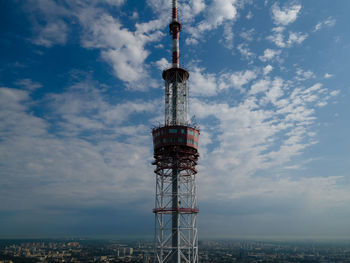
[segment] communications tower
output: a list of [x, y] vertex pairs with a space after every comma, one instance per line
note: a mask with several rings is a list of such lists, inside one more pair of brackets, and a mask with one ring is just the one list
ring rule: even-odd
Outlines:
[[196, 167], [199, 155], [198, 150], [199, 129], [188, 122], [187, 117], [188, 100], [187, 102], [188, 88], [186, 84], [189, 77], [189, 72], [179, 66], [179, 35], [182, 26], [178, 19], [178, 13], [177, 0], [172, 0], [172, 20], [169, 26], [172, 39], [172, 67], [163, 71], [162, 76], [165, 81], [165, 124], [152, 130], [154, 149], [154, 160], [156, 179], [156, 188], [155, 207], [153, 211], [155, 215], [155, 262], [160, 263], [198, 263], [198, 245], [197, 214], [198, 214], [195, 178], [197, 173]]

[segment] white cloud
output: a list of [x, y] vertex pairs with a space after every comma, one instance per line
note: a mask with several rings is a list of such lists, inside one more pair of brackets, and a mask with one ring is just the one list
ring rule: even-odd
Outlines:
[[[123, 92], [112, 98], [93, 82], [85, 81], [68, 88], [60, 94], [52, 94], [43, 101], [33, 101], [28, 90], [0, 88], [0, 163], [4, 164], [0, 172], [0, 199], [8, 201], [0, 203], [0, 209], [42, 209], [53, 204], [69, 205], [73, 207], [104, 206], [127, 203], [154, 197], [154, 181], [151, 177], [152, 148], [149, 124], [162, 118], [162, 101], [139, 99], [130, 100]], [[299, 82], [307, 80], [313, 81], [314, 75], [311, 71], [298, 70], [295, 78], [284, 79], [270, 72], [274, 69], [269, 63], [280, 56], [282, 50], [266, 49], [259, 59], [267, 63], [262, 68], [214, 74], [201, 67], [192, 67], [190, 78], [190, 96], [194, 95], [190, 105], [201, 124], [199, 175], [198, 179], [201, 204], [207, 204], [210, 200], [226, 200], [230, 211], [234, 202], [247, 205], [243, 198], [270, 204], [275, 199], [288, 211], [300, 205], [307, 212], [328, 207], [347, 205], [350, 200], [348, 185], [341, 185], [341, 176], [304, 177], [302, 172], [293, 178], [291, 168], [303, 169], [304, 151], [317, 142], [318, 116], [318, 107], [324, 107], [339, 91], [326, 89], [320, 82], [310, 86]], [[160, 13], [158, 18], [147, 23], [139, 23], [132, 29], [126, 28], [119, 18], [114, 18], [100, 5], [90, 5], [88, 1], [79, 1], [82, 7], [62, 16], [70, 16], [85, 29], [80, 39], [86, 48], [97, 49], [101, 55], [113, 68], [116, 76], [136, 89], [146, 88], [140, 82], [149, 80], [148, 64], [162, 68], [169, 64], [165, 58], [149, 61], [148, 45], [162, 46], [156, 42], [162, 37], [160, 33], [168, 22], [170, 0], [147, 0], [157, 4], [156, 8], [165, 10], [166, 20]], [[204, 33], [217, 27], [231, 28], [238, 14], [230, 15], [220, 9], [210, 10], [216, 1], [188, 1], [188, 10], [201, 15], [187, 21], [196, 28], [198, 34], [185, 41], [197, 44]], [[307, 34], [287, 31], [284, 26], [294, 21], [289, 10], [279, 9], [275, 23], [281, 26], [273, 28], [277, 46], [285, 48], [305, 41]], [[238, 51], [247, 59], [256, 58], [246, 42], [237, 46]], [[44, 117], [37, 117], [31, 106], [43, 103], [49, 108]], [[41, 45], [52, 46], [61, 42], [44, 33]], [[22, 79], [14, 84], [34, 89], [38, 84], [28, 79]], [[260, 211], [254, 207], [254, 213], [266, 220], [266, 213], [275, 215], [273, 209]], [[240, 35], [244, 39], [251, 42], [254, 33]], [[235, 1], [220, 2], [236, 8]], [[108, 1], [116, 7], [125, 1]], [[206, 16], [209, 12], [217, 13], [218, 17]], [[51, 23], [47, 22], [38, 31], [38, 37], [46, 25]], [[331, 77], [327, 72], [325, 78]]]
[[45, 26], [39, 27], [35, 30], [39, 32], [37, 38], [33, 39], [33, 43], [37, 45], [45, 46], [46, 47], [50, 47], [56, 44], [60, 44], [63, 45], [66, 43], [67, 39], [68, 28], [66, 24], [66, 23], [61, 20], [57, 20], [59, 21], [47, 23]]
[[304, 71], [301, 69], [297, 69], [296, 74], [297, 74], [296, 79], [300, 81], [303, 81], [308, 79], [315, 78], [315, 77], [314, 73], [310, 70]]
[[[89, 82], [78, 83], [61, 94], [52, 94], [44, 101], [50, 105], [50, 109], [45, 116], [49, 119], [33, 116], [30, 106], [40, 102], [30, 99], [29, 91], [0, 87], [0, 132], [1, 136], [0, 149], [0, 162], [6, 164], [1, 168], [0, 185], [0, 198], [7, 201], [0, 204], [0, 210], [14, 210], [18, 211], [32, 209], [44, 212], [47, 206], [54, 207], [60, 205], [74, 207], [84, 207], [103, 206], [139, 200], [144, 200], [144, 196], [152, 196], [153, 188], [153, 181], [148, 178], [152, 172], [151, 161], [151, 148], [150, 127], [134, 120], [130, 125], [128, 121], [132, 114], [137, 114], [145, 119], [149, 118], [157, 107], [157, 103], [141, 101], [125, 101], [116, 105], [109, 104], [99, 89]], [[55, 126], [51, 126], [51, 120], [56, 120]], [[133, 184], [129, 185], [132, 177]]]
[[80, 15], [79, 13], [84, 10], [89, 9], [90, 13], [100, 10], [100, 5], [105, 4], [118, 7], [124, 4], [125, 0], [112, 0], [90, 1], [66, 1], [58, 2], [51, 0], [42, 0], [38, 1], [30, 0], [25, 5], [30, 14], [33, 21], [35, 35], [32, 41], [34, 44], [47, 47], [51, 47], [55, 45], [62, 45], [66, 44], [68, 38], [68, 34], [70, 30], [66, 21], [69, 19], [75, 19]]
[[27, 79], [21, 79], [16, 81], [15, 84], [19, 86], [21, 86], [27, 89], [32, 91], [38, 89], [42, 87], [43, 86], [39, 83], [37, 82], [33, 82], [31, 79], [25, 78]]
[[223, 40], [220, 41], [223, 42], [224, 46], [228, 49], [233, 49], [234, 45], [233, 46], [234, 35], [232, 26], [228, 24], [225, 24], [224, 27], [224, 35]]
[[[305, 149], [316, 143], [314, 131], [309, 130], [315, 126], [316, 118], [315, 106], [320, 102], [325, 103], [330, 99], [323, 96], [331, 92], [323, 88], [321, 82], [309, 87], [295, 87], [292, 82], [276, 77], [272, 79], [265, 77], [255, 81], [246, 95], [239, 103], [231, 105], [230, 98], [221, 100], [201, 101], [193, 99], [192, 108], [203, 123], [207, 117], [215, 117], [216, 121], [210, 119], [211, 129], [206, 129], [212, 141], [219, 141], [218, 145], [210, 150], [210, 146], [203, 146], [205, 155], [201, 157], [202, 164], [200, 168], [201, 180], [200, 188], [205, 192], [215, 192], [218, 199], [238, 200], [246, 196], [251, 197], [256, 194], [260, 198], [269, 192], [273, 196], [280, 196], [282, 192], [271, 189], [280, 189], [278, 185], [303, 185], [306, 179], [317, 183], [317, 177], [311, 178], [292, 179], [279, 174], [278, 170], [285, 166], [286, 170], [293, 165], [292, 159], [301, 155]], [[315, 201], [320, 185], [314, 186], [315, 195], [307, 197], [305, 201], [321, 207], [323, 201]], [[257, 176], [255, 172], [268, 169], [264, 176]], [[291, 190], [282, 190], [287, 194], [295, 197], [295, 193]], [[325, 182], [324, 190], [329, 188], [333, 183]], [[330, 177], [326, 180], [339, 180], [335, 177]], [[230, 191], [231, 187], [235, 189], [234, 193]], [[276, 173], [282, 177], [275, 178]], [[350, 198], [349, 192], [345, 198]], [[335, 193], [334, 198], [340, 197]], [[207, 197], [201, 196], [202, 201]], [[211, 176], [216, 173], [215, 179]]]
[[281, 54], [281, 50], [267, 49], [265, 49], [264, 52], [265, 53], [261, 56], [259, 56], [259, 59], [264, 62], [275, 59], [277, 57]]
[[155, 103], [151, 102], [137, 101], [133, 101], [135, 102], [128, 102], [119, 104], [114, 107], [110, 107], [107, 111], [101, 112], [102, 118], [103, 119], [109, 124], [114, 123], [120, 123], [128, 119], [129, 119], [130, 115], [135, 114], [137, 114], [149, 112], [153, 112], [156, 108], [157, 105]]
[[140, 50], [135, 47], [129, 46], [131, 47], [124, 47], [119, 50], [110, 49], [102, 52], [101, 53], [102, 58], [112, 65], [115, 75], [120, 79], [126, 82], [131, 84], [132, 89], [143, 89], [147, 87], [140, 87], [136, 84], [135, 86], [131, 83], [136, 83], [139, 81], [146, 79], [147, 74], [143, 66], [144, 61], [148, 55], [148, 52], [144, 50]]
[[253, 84], [250, 89], [249, 94], [256, 94], [261, 92], [265, 92], [266, 90], [270, 88], [271, 82], [269, 79], [261, 79]]
[[[237, 7], [236, 9], [237, 0], [212, 0], [205, 10], [208, 12], [204, 15], [204, 19], [193, 26], [188, 26], [188, 31], [191, 35], [191, 39], [200, 39], [204, 36], [202, 34], [207, 31], [215, 29], [220, 26], [225, 22], [229, 24], [234, 22], [237, 16]], [[191, 42], [187, 43], [190, 44]]]
[[[92, 82], [80, 82], [69, 88], [63, 94], [51, 94], [47, 101], [51, 108], [48, 119], [56, 118], [60, 120], [54, 132], [49, 132], [49, 121], [43, 118], [39, 118], [27, 113], [33, 102], [29, 95], [29, 91], [5, 88], [0, 88], [0, 129], [2, 139], [0, 143], [0, 161], [5, 164], [1, 171], [0, 181], [6, 180], [6, 188], [1, 188], [1, 198], [6, 198], [7, 202], [2, 202], [0, 209], [43, 209], [49, 205], [60, 203], [72, 207], [101, 206], [140, 200], [147, 196], [153, 196], [154, 181], [148, 179], [153, 170], [150, 165], [152, 148], [149, 127], [143, 124], [149, 113], [154, 114], [159, 107], [157, 103], [144, 101], [124, 101], [114, 105], [108, 103], [103, 94]], [[250, 87], [250, 91], [242, 101], [234, 105], [230, 104], [225, 101], [212, 100], [208, 102], [192, 99], [191, 107], [204, 124], [207, 116], [213, 116], [217, 121], [208, 126], [202, 125], [201, 139], [200, 185], [201, 192], [214, 193], [209, 196], [215, 200], [226, 198], [233, 200], [245, 197], [258, 196], [262, 198], [281, 196], [294, 196], [297, 188], [299, 193], [309, 193], [305, 199], [309, 205], [319, 207], [320, 202], [325, 202], [329, 205], [349, 200], [349, 192], [341, 189], [337, 183], [338, 177], [293, 179], [284, 177], [275, 178], [272, 173], [269, 177], [253, 176], [256, 171], [269, 169], [269, 174], [276, 167], [291, 166], [289, 162], [293, 156], [297, 156], [313, 143], [310, 138], [316, 136], [308, 129], [316, 119], [313, 108], [316, 102], [327, 102], [322, 99], [325, 92], [335, 96], [337, 92], [326, 92], [320, 83], [304, 88], [284, 87], [287, 83], [280, 78], [256, 80]], [[191, 76], [198, 75], [194, 78], [200, 90], [214, 94], [215, 84], [223, 77], [205, 73], [198, 67]], [[231, 86], [246, 87], [257, 76], [256, 72], [241, 71], [230, 75]], [[142, 115], [139, 121], [128, 122], [133, 114]], [[215, 149], [210, 148], [213, 141], [219, 141]], [[206, 202], [207, 197], [201, 196], [202, 202]], [[22, 191], [21, 185], [25, 185], [27, 190]], [[273, 105], [266, 108], [266, 102]]]
[[289, 32], [289, 37], [286, 43], [287, 46], [289, 47], [293, 45], [294, 43], [299, 44], [301, 44], [308, 36], [308, 34], [304, 34], [300, 32]]
[[322, 29], [326, 27], [331, 28], [329, 27], [333, 27], [336, 23], [336, 20], [334, 18], [330, 17], [325, 20], [318, 23], [316, 25], [313, 31], [314, 32], [320, 31]]
[[212, 96], [216, 94], [217, 84], [216, 85], [216, 80], [213, 74], [205, 73], [203, 73], [203, 69], [196, 67], [194, 67], [193, 71], [190, 72], [190, 77], [191, 75], [190, 82], [190, 92], [195, 96]]
[[273, 34], [267, 37], [267, 39], [273, 42], [276, 46], [281, 47], [285, 47], [283, 31], [285, 29], [282, 27], [277, 27], [272, 29], [273, 33]]
[[161, 49], [165, 48], [164, 47], [164, 45], [160, 43], [160, 44], [155, 45], [154, 48]]
[[131, 17], [132, 19], [137, 20], [139, 18], [139, 14], [135, 11], [135, 13], [134, 11]]
[[156, 65], [158, 69], [163, 70], [164, 70], [170, 67], [171, 65], [171, 64], [166, 58], [162, 58], [154, 63], [156, 64]]
[[91, 130], [101, 129], [111, 125], [118, 125], [129, 119], [130, 115], [138, 113], [142, 113], [153, 112], [157, 106], [152, 102], [137, 101], [120, 103], [114, 106], [109, 105], [104, 99], [99, 90], [89, 81], [84, 82], [80, 82], [72, 86], [67, 92], [60, 94], [54, 94], [50, 95], [50, 104], [58, 115], [64, 120], [65, 129], [71, 128], [72, 132], [86, 129]]
[[171, 2], [166, 0], [147, 0], [147, 5], [151, 8], [153, 12], [159, 16], [160, 18], [165, 20], [165, 23], [168, 23], [171, 13]]
[[263, 70], [263, 75], [268, 75], [273, 69], [274, 68], [270, 65], [268, 65], [264, 67]]
[[219, 89], [221, 90], [231, 88], [231, 87], [239, 90], [244, 93], [243, 86], [244, 86], [249, 83], [257, 77], [257, 73], [255, 71], [249, 70], [245, 70], [247, 71], [241, 71], [230, 73], [225, 74], [221, 76], [220, 75], [220, 80]]
[[[48, 47], [58, 44], [65, 44], [67, 40], [69, 28], [65, 20], [70, 19], [78, 22], [82, 28], [81, 42], [84, 47], [98, 49], [101, 51], [101, 56], [105, 61], [111, 65], [116, 76], [127, 84], [130, 89], [141, 90], [157, 86], [149, 75], [147, 65], [144, 63], [149, 54], [146, 48], [147, 44], [158, 41], [164, 35], [159, 29], [165, 26], [166, 21], [159, 18], [143, 23], [136, 23], [134, 31], [131, 31], [123, 26], [119, 20], [112, 17], [104, 5], [120, 6], [126, 1], [122, 0], [109, 0], [94, 2], [89, 1], [57, 3], [51, 0], [45, 1], [33, 2], [32, 7], [28, 7], [35, 15], [35, 21], [40, 19], [45, 22], [44, 24], [34, 23], [37, 34], [33, 41], [34, 43]], [[148, 85], [144, 84], [147, 79]], [[44, 16], [42, 20], [40, 16]]]
[[246, 16], [246, 17], [249, 21], [253, 16], [252, 12], [250, 10]]
[[333, 91], [332, 91], [328, 94], [331, 96], [337, 96], [340, 92], [340, 90], [335, 90]]
[[255, 34], [255, 29], [253, 28], [249, 30], [245, 30], [240, 33], [240, 37], [241, 37], [246, 40], [248, 41], [252, 41], [253, 40], [254, 32]]
[[272, 7], [271, 12], [272, 10], [272, 16], [275, 24], [285, 26], [293, 22], [297, 19], [299, 12], [301, 9], [301, 5], [295, 5], [285, 6], [281, 9], [276, 2]]
[[284, 33], [284, 27], [276, 27], [272, 29], [273, 32], [274, 33], [266, 38], [271, 41], [277, 46], [281, 48], [290, 47], [291, 47], [295, 44], [301, 44], [308, 36], [308, 34], [300, 32], [289, 32], [289, 35], [287, 39], [285, 38]]
[[[106, 14], [94, 13], [87, 9], [85, 12], [81, 12], [79, 16], [80, 21], [85, 31], [82, 43], [86, 48], [96, 48], [101, 49], [101, 57], [105, 60], [113, 67], [115, 75], [128, 84], [129, 88], [142, 90], [154, 86], [148, 74], [146, 65], [143, 63], [150, 53], [145, 48], [146, 43], [157, 41], [163, 35], [159, 30], [162, 25], [159, 20], [153, 20], [146, 23], [136, 24], [136, 31], [132, 32], [125, 28], [115, 19], [111, 16]], [[145, 84], [145, 79], [149, 79], [147, 87]]]
[[191, 0], [186, 3], [184, 2], [180, 3], [179, 10], [181, 10], [180, 15], [181, 15], [180, 18], [183, 22], [186, 22], [194, 20], [196, 16], [200, 14], [201, 12], [205, 10], [206, 6], [205, 1], [203, 0]]
[[257, 72], [253, 70], [249, 70], [225, 73], [216, 75], [211, 73], [204, 73], [204, 69], [194, 66], [194, 70], [190, 72], [190, 94], [196, 97], [201, 96], [214, 96], [223, 91], [230, 88], [234, 88], [238, 90], [243, 93], [244, 91], [244, 87], [257, 77]]
[[331, 78], [334, 76], [332, 74], [326, 73], [325, 72], [324, 78], [329, 79], [327, 78]]
[[256, 54], [250, 51], [250, 50], [247, 44], [243, 43], [245, 44], [239, 44], [237, 47], [238, 50], [245, 59], [250, 60], [256, 57]]
[[69, 30], [67, 24], [62, 17], [70, 16], [70, 12], [67, 8], [62, 5], [57, 4], [56, 2], [51, 0], [43, 1], [32, 1], [32, 0], [25, 3], [25, 7], [30, 14], [33, 24], [34, 37], [32, 38], [32, 42], [37, 45], [48, 47], [58, 44], [63, 46], [67, 41], [68, 34]]
[[[8, 111], [17, 113], [25, 109], [24, 102], [28, 100], [29, 96], [29, 95], [28, 91], [26, 91], [15, 89], [11, 89], [4, 87], [0, 87], [0, 95], [1, 93], [0, 100], [1, 112], [5, 118], [6, 114], [3, 113], [7, 111]], [[4, 125], [4, 122], [0, 124]], [[3, 129], [6, 126], [2, 126]]]
[[206, 6], [204, 0], [193, 0], [189, 2], [192, 7], [193, 12], [194, 10], [194, 14], [198, 14], [205, 9]]
[[198, 40], [194, 38], [188, 37], [190, 38], [186, 38], [185, 43], [188, 45], [197, 45], [198, 44]]
[[124, 4], [125, 2], [125, 0], [102, 0], [104, 1], [108, 4], [114, 6], [120, 6]]
[[208, 21], [211, 28], [215, 28], [220, 25], [226, 20], [231, 20], [231, 21], [235, 19], [237, 15], [237, 10], [235, 6], [235, 5], [237, 1], [235, 0], [213, 0], [211, 5], [208, 7], [209, 13]]

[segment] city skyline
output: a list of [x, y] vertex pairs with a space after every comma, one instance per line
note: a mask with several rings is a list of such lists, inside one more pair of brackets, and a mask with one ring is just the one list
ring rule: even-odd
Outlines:
[[[164, 83], [160, 73], [171, 65], [170, 37], [167, 33], [171, 0], [106, 0], [95, 2], [81, 0], [1, 1], [0, 132], [0, 238], [86, 236], [135, 236], [152, 237], [154, 228], [153, 213], [155, 190], [151, 129], [164, 121], [163, 103]], [[198, 176], [199, 238], [336, 238], [343, 239], [350, 236], [348, 224], [350, 193], [348, 120], [350, 88], [348, 69], [350, 61], [350, 35], [347, 29], [350, 2], [343, 0], [333, 4], [325, 0], [298, 1], [200, 0], [180, 0], [179, 16], [183, 26], [180, 42], [180, 65], [189, 71], [189, 118], [200, 126]]]

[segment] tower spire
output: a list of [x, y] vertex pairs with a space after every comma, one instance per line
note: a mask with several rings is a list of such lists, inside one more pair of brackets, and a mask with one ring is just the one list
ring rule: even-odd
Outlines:
[[177, 68], [179, 68], [179, 37], [181, 29], [181, 24], [178, 20], [178, 4], [177, 0], [172, 0], [172, 20], [169, 26], [171, 35], [172, 35], [172, 67]]

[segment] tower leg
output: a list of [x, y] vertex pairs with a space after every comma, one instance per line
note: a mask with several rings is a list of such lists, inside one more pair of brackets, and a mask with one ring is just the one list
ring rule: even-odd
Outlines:
[[172, 263], [181, 263], [180, 255], [180, 234], [179, 230], [180, 222], [180, 217], [178, 212], [179, 204], [179, 198], [178, 185], [179, 181], [178, 174], [178, 170], [175, 163], [174, 167], [175, 167], [172, 172], [172, 206], [173, 210], [172, 217], [172, 245], [173, 249], [172, 254]]

